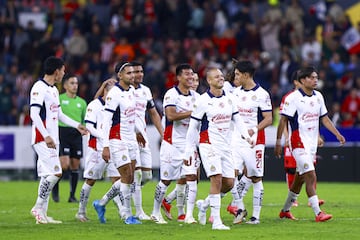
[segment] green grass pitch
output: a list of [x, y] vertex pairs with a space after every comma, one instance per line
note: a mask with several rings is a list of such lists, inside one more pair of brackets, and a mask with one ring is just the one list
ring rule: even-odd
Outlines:
[[[51, 224], [43, 225], [36, 225], [34, 219], [30, 214], [30, 210], [35, 201], [38, 184], [38, 181], [12, 181], [8, 182], [0, 182], [0, 239], [90, 239], [119, 239], [123, 240], [132, 239], [160, 240], [164, 239], [168, 240], [223, 239], [308, 239], [324, 240], [335, 239], [360, 239], [360, 183], [318, 183], [318, 196], [327, 202], [321, 208], [327, 212], [333, 214], [333, 219], [323, 223], [316, 223], [311, 208], [307, 206], [307, 199], [303, 188], [299, 200], [300, 205], [292, 209], [292, 213], [299, 219], [298, 221], [280, 220], [278, 214], [287, 195], [286, 182], [264, 182], [265, 193], [261, 215], [261, 224], [257, 225], [242, 224], [238, 225], [232, 225], [233, 217], [226, 212], [226, 207], [231, 200], [230, 192], [222, 200], [222, 208], [221, 213], [224, 224], [231, 227], [231, 231], [212, 231], [209, 222], [205, 227], [197, 224], [190, 225], [180, 224], [174, 220], [165, 225], [158, 225], [152, 222], [144, 222], [140, 225], [125, 225], [119, 218], [115, 205], [111, 202], [107, 205], [106, 212], [107, 223], [102, 225], [98, 222], [96, 213], [92, 206], [92, 201], [99, 198], [107, 191], [111, 184], [107, 181], [98, 181], [92, 190], [88, 207], [88, 217], [92, 220], [85, 223], [78, 222], [74, 217], [79, 204], [67, 203], [69, 187], [68, 181], [62, 181], [60, 185], [60, 203], [50, 201], [48, 215], [63, 221], [63, 224], [55, 225]], [[146, 213], [150, 214], [152, 209], [154, 190], [156, 182], [149, 182], [143, 189], [143, 206]], [[198, 199], [206, 197], [209, 189], [209, 181], [203, 181], [199, 183]], [[252, 211], [252, 188], [244, 199], [250, 216]], [[173, 203], [172, 215], [177, 217], [176, 203]], [[196, 219], [198, 211], [195, 207], [194, 216]], [[78, 193], [81, 187], [82, 182], [78, 183]], [[168, 191], [176, 185], [172, 183]]]

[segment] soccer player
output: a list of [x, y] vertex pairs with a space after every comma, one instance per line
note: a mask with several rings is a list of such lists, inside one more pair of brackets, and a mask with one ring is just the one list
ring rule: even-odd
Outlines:
[[[285, 139], [284, 150], [284, 167], [289, 191], [294, 181], [296, 172], [296, 163], [295, 159], [292, 154], [291, 151], [289, 144], [289, 137], [287, 125], [286, 125], [284, 129], [283, 134]], [[300, 84], [298, 81], [297, 76], [297, 71], [294, 71], [291, 77], [293, 81], [295, 87], [293, 91], [291, 91], [282, 98], [280, 106], [280, 112], [282, 108], [285, 100], [285, 99], [290, 93], [299, 88]], [[320, 135], [319, 134], [318, 141], [318, 145], [319, 147], [323, 146], [324, 142]], [[321, 206], [325, 201], [321, 199], [319, 199], [319, 205]], [[298, 206], [298, 202], [296, 201], [294, 202], [293, 202], [292, 206], [296, 207]], [[316, 163], [316, 157], [314, 160], [314, 166]], [[316, 188], [316, 184], [315, 182], [315, 186]]]
[[[199, 165], [200, 167], [200, 158], [198, 152], [194, 152], [194, 160], [190, 166], [183, 166], [183, 170], [188, 173], [189, 182], [188, 180], [185, 192], [186, 204], [187, 204], [186, 209], [185, 220], [184, 222], [189, 224], [197, 222], [193, 217], [193, 209], [195, 205], [196, 196], [197, 192], [197, 186], [194, 186], [194, 177], [190, 175], [194, 175], [194, 170], [196, 170], [197, 180], [199, 180], [200, 170]], [[172, 220], [171, 209], [172, 205], [170, 204], [176, 199], [177, 191], [176, 193], [176, 187], [166, 196], [165, 196], [162, 202], [162, 207], [165, 213], [165, 216], [170, 220]], [[191, 89], [196, 92], [199, 85], [199, 77], [197, 73], [194, 73], [193, 78], [193, 83]], [[191, 185], [191, 192], [189, 197], [189, 185]]]
[[185, 147], [185, 139], [191, 113], [193, 109], [193, 105], [199, 94], [192, 90], [191, 89], [193, 82], [193, 70], [189, 64], [179, 64], [176, 68], [176, 77], [179, 82], [178, 85], [168, 90], [165, 94], [163, 104], [165, 116], [165, 127], [164, 134], [160, 150], [160, 180], [156, 187], [155, 192], [153, 211], [152, 210], [151, 218], [157, 223], [162, 224], [166, 224], [166, 222], [162, 217], [160, 210], [166, 191], [172, 180], [177, 180], [176, 188], [178, 213], [178, 221], [183, 222], [185, 219], [184, 204], [186, 180], [181, 173], [183, 162], [183, 155]]
[[[60, 160], [63, 171], [70, 170], [70, 194], [67, 202], [78, 202], [75, 196], [79, 175], [80, 159], [83, 155], [83, 149], [82, 136], [75, 128], [71, 127], [60, 121], [59, 123], [60, 145]], [[63, 86], [66, 92], [60, 95], [60, 104], [64, 114], [70, 117], [70, 118], [83, 124], [87, 105], [86, 101], [77, 95], [78, 87], [78, 80], [76, 76], [72, 75], [66, 75], [63, 80]], [[55, 186], [52, 193], [53, 199], [56, 203], [59, 201], [59, 180]]]
[[62, 172], [59, 156], [59, 135], [58, 122], [59, 120], [72, 127], [76, 128], [82, 134], [86, 134], [87, 130], [84, 126], [68, 117], [62, 112], [59, 99], [59, 93], [55, 85], [61, 81], [65, 73], [65, 67], [62, 59], [51, 56], [46, 59], [44, 63], [44, 77], [36, 82], [31, 89], [30, 94], [30, 115], [33, 122], [32, 127], [32, 144], [34, 149], [38, 156], [37, 167], [38, 176], [41, 178], [39, 184], [37, 200], [34, 206], [31, 210], [31, 214], [35, 217], [36, 223], [42, 224], [53, 223], [61, 223], [61, 221], [54, 220], [52, 217], [47, 216], [47, 211], [49, 200], [49, 196], [52, 189], [61, 176]]
[[[150, 89], [146, 86], [142, 84], [143, 80], [144, 74], [143, 68], [141, 64], [136, 62], [131, 63], [134, 68], [134, 72], [135, 76], [133, 85], [135, 89], [136, 113], [136, 120], [144, 131], [145, 132], [146, 128], [145, 114], [148, 112], [152, 122], [155, 126], [161, 136], [163, 136], [163, 129], [161, 124], [161, 120], [160, 116], [155, 107], [154, 101]], [[144, 137], [146, 142], [145, 146], [139, 145], [140, 154], [139, 159], [136, 164], [134, 175], [133, 199], [135, 207], [136, 212], [135, 216], [142, 220], [150, 220], [150, 218], [144, 211], [142, 207], [142, 196], [141, 189], [142, 185], [151, 180], [152, 180], [152, 157], [150, 148], [148, 142], [148, 137], [146, 134], [142, 137]]]
[[244, 204], [243, 199], [250, 187], [253, 186], [253, 211], [252, 216], [247, 223], [252, 224], [260, 224], [260, 215], [264, 191], [262, 180], [264, 172], [265, 128], [272, 124], [272, 106], [270, 97], [268, 92], [262, 88], [259, 84], [254, 81], [253, 77], [255, 73], [255, 68], [252, 62], [244, 60], [236, 63], [234, 72], [235, 78], [241, 86], [235, 89], [233, 93], [237, 108], [240, 116], [243, 120], [250, 136], [255, 140], [255, 147], [250, 147], [246, 141], [240, 138], [239, 131], [234, 130], [232, 145], [235, 167], [240, 174], [244, 173], [240, 180], [235, 179], [235, 185], [238, 195], [233, 194], [234, 204], [237, 208], [235, 215], [234, 223], [241, 223], [247, 214]]
[[[136, 162], [136, 158], [138, 154], [138, 145], [136, 131], [142, 132], [142, 129], [136, 127], [135, 114], [135, 99], [134, 88], [130, 85], [133, 83], [135, 75], [133, 66], [129, 62], [124, 62], [116, 65], [115, 69], [119, 82], [109, 91], [105, 101], [105, 108], [102, 125], [102, 136], [103, 146], [102, 157], [106, 162], [113, 161], [121, 176], [121, 180], [115, 182], [107, 193], [103, 196], [101, 200], [94, 200], [93, 205], [98, 215], [99, 220], [102, 224], [106, 222], [105, 215], [105, 206], [110, 200], [116, 196], [118, 191], [120, 191], [120, 198], [123, 209], [122, 213], [125, 224], [142, 224], [136, 217], [132, 216], [131, 209], [131, 186], [134, 180], [134, 171]], [[115, 129], [114, 127], [110, 130], [112, 124], [114, 115], [118, 115], [119, 123]], [[146, 145], [143, 137], [141, 144]], [[110, 135], [117, 135], [119, 138], [114, 138]], [[143, 136], [140, 134], [138, 140]]]
[[210, 180], [211, 185], [208, 197], [204, 200], [198, 200], [197, 205], [199, 209], [199, 224], [206, 225], [206, 210], [210, 205], [213, 220], [212, 227], [213, 230], [229, 230], [230, 228], [222, 223], [220, 215], [221, 199], [220, 195], [230, 191], [234, 183], [234, 166], [231, 154], [230, 140], [231, 128], [231, 122], [233, 121], [241, 132], [240, 135], [250, 143], [250, 138], [238, 113], [233, 99], [223, 91], [224, 77], [220, 69], [216, 68], [210, 68], [207, 72], [207, 81], [210, 87], [208, 91], [203, 94], [197, 99], [191, 118], [186, 138], [186, 146], [184, 156], [184, 161], [186, 165], [190, 165], [193, 160], [193, 153], [199, 137], [199, 127], [201, 126], [200, 132], [199, 149], [205, 171]]
[[281, 117], [277, 131], [277, 137], [275, 149], [275, 156], [280, 157], [282, 148], [280, 143], [284, 128], [289, 122], [289, 144], [296, 162], [298, 171], [296, 174], [294, 182], [291, 187], [284, 205], [279, 214], [279, 218], [287, 218], [293, 220], [297, 219], [290, 212], [292, 203], [296, 201], [299, 193], [304, 182], [305, 182], [308, 199], [315, 214], [315, 222], [321, 222], [326, 221], [332, 218], [332, 214], [327, 214], [320, 209], [318, 197], [315, 190], [316, 174], [313, 161], [316, 153], [318, 141], [319, 127], [319, 120], [321, 120], [322, 124], [334, 134], [342, 146], [346, 140], [334, 126], [327, 115], [327, 109], [322, 94], [315, 89], [318, 81], [318, 73], [314, 67], [304, 67], [298, 71], [298, 79], [301, 84], [300, 88], [289, 94], [285, 99], [281, 112]]
[[86, 126], [90, 133], [90, 136], [88, 142], [88, 147], [86, 153], [84, 173], [85, 182], [84, 182], [80, 192], [79, 208], [75, 218], [82, 222], [88, 221], [86, 214], [86, 208], [91, 190], [97, 180], [102, 178], [106, 170], [106, 176], [110, 177], [113, 183], [120, 179], [120, 175], [114, 164], [111, 160], [107, 164], [102, 158], [102, 146], [101, 131], [100, 127], [102, 120], [104, 110], [105, 100], [108, 92], [114, 85], [117, 81], [111, 78], [103, 82], [100, 88], [102, 96], [99, 97], [90, 102], [87, 108], [85, 119]]

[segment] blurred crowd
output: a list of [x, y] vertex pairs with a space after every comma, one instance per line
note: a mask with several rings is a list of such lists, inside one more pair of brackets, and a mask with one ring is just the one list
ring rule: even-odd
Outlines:
[[360, 23], [353, 23], [339, 2], [332, 0], [309, 1], [293, 0], [260, 0], [256, 1], [246, 0], [67, 0], [60, 1], [39, 0], [0, 0], [1, 15], [0, 22], [0, 125], [29, 125], [29, 91], [34, 81], [42, 76], [42, 63], [46, 57], [52, 55], [63, 58], [66, 63], [66, 72], [76, 74], [79, 79], [79, 95], [89, 103], [101, 82], [113, 75], [115, 63], [119, 61], [137, 61], [143, 63], [145, 74], [144, 83], [150, 87], [160, 112], [164, 92], [176, 83], [175, 68], [178, 63], [189, 62], [200, 77], [199, 93], [204, 92], [207, 86], [204, 77], [206, 68], [213, 64], [219, 66], [226, 72], [232, 68], [232, 58], [240, 59], [245, 58], [252, 60], [258, 68], [254, 79], [271, 93], [275, 110], [284, 93], [292, 89], [291, 73], [302, 65], [315, 65], [319, 71], [319, 89], [325, 96], [331, 118], [338, 127], [360, 127], [360, 68], [359, 51], [344, 43], [344, 36], [351, 29], [356, 33], [360, 33]]

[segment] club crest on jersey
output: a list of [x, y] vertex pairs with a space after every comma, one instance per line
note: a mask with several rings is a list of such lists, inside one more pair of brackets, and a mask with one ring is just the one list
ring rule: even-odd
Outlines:
[[32, 95], [34, 96], [38, 96], [40, 94], [37, 92], [33, 92]]
[[254, 95], [254, 97], [253, 95], [251, 99], [254, 101], [258, 98]]
[[123, 155], [122, 158], [123, 161], [126, 161], [127, 160], [127, 156], [125, 155]]
[[111, 97], [107, 97], [106, 100], [107, 101], [111, 101], [113, 99]]
[[88, 107], [87, 112], [92, 112], [92, 110], [93, 109], [89, 108]]

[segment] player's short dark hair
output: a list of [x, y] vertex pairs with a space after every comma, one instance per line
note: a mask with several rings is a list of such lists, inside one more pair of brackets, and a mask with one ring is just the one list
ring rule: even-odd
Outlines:
[[49, 56], [44, 62], [44, 72], [46, 75], [50, 75], [54, 74], [54, 73], [57, 69], [61, 69], [64, 65], [64, 61], [60, 58], [55, 57], [53, 56]]
[[142, 64], [141, 63], [136, 61], [132, 61], [131, 63], [130, 61], [131, 66], [142, 66]]
[[188, 69], [192, 69], [191, 65], [187, 63], [183, 63], [178, 65], [177, 64], [176, 71], [176, 76], [177, 76], [181, 75], [182, 71]]
[[132, 66], [132, 64], [128, 62], [120, 62], [116, 64], [115, 68], [115, 72], [116, 74], [120, 72], [127, 66]]
[[307, 66], [309, 67], [304, 67], [300, 69], [299, 69], [297, 78], [300, 83], [301, 81], [299, 80], [307, 77], [310, 77], [313, 72], [318, 72], [316, 68], [312, 66]]
[[64, 85], [70, 78], [77, 77], [76, 75], [71, 73], [66, 73], [68, 74], [65, 74], [62, 80], [62, 85]]
[[290, 81], [298, 81], [298, 74], [299, 70], [295, 70], [297, 71], [293, 71], [292, 75], [291, 73], [291, 77]]
[[247, 60], [241, 60], [236, 63], [235, 68], [236, 69], [240, 72], [243, 73], [248, 73], [251, 77], [254, 76], [255, 72], [255, 67], [251, 61]]

